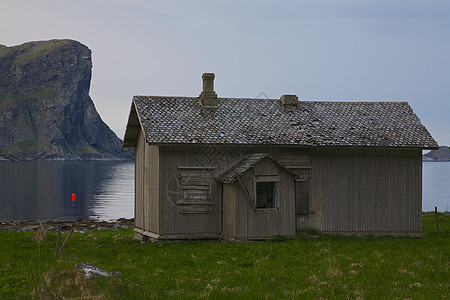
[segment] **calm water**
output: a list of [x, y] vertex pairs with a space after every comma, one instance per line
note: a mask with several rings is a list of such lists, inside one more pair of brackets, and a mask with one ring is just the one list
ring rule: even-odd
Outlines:
[[[0, 162], [0, 220], [61, 220], [92, 219], [111, 220], [123, 217], [128, 218], [134, 217], [134, 162], [19, 162]], [[76, 200], [72, 203], [71, 194], [76, 193]]]
[[449, 209], [450, 199], [450, 162], [423, 162], [423, 194], [422, 211], [434, 211], [434, 207], [437, 206], [439, 211], [445, 211]]
[[[22, 162], [18, 163], [6, 162], [0, 162], [0, 220], [60, 220], [91, 219], [111, 220], [123, 217], [128, 218], [134, 217], [134, 162]], [[432, 211], [436, 205], [440, 211], [446, 210], [450, 201], [450, 163], [423, 163], [423, 203], [422, 207], [424, 211]], [[76, 201], [72, 203], [71, 194], [76, 193]]]

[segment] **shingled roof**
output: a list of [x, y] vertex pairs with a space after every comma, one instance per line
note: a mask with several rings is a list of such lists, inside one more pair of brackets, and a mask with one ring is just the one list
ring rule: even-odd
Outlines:
[[237, 177], [241, 176], [251, 169], [254, 165], [265, 158], [269, 158], [281, 168], [285, 169], [294, 176], [297, 176], [293, 172], [277, 161], [273, 158], [267, 153], [252, 153], [235, 164], [230, 167], [218, 176], [217, 175], [217, 180], [228, 184], [236, 181]]
[[300, 100], [297, 104], [283, 105], [279, 99], [251, 99], [217, 98], [217, 107], [204, 107], [198, 97], [134, 96], [124, 139], [124, 147], [135, 147], [139, 132], [143, 130], [146, 142], [150, 144], [201, 144], [206, 145], [217, 144], [240, 145], [294, 145], [308, 147], [385, 147], [431, 149], [437, 149], [438, 145], [413, 111], [407, 102], [329, 102]]

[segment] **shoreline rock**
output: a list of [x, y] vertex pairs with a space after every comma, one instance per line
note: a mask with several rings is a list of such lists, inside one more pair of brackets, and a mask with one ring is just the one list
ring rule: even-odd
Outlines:
[[[81, 219], [74, 221], [47, 221], [41, 222], [43, 227], [46, 232], [53, 231], [57, 231], [60, 225], [63, 231], [69, 231], [72, 226], [73, 226], [75, 232], [83, 232], [95, 230], [111, 229], [116, 230], [120, 228], [134, 228], [134, 218], [129, 219], [121, 218], [114, 221], [81, 220]], [[0, 231], [36, 231], [41, 229], [40, 221], [0, 221]]]

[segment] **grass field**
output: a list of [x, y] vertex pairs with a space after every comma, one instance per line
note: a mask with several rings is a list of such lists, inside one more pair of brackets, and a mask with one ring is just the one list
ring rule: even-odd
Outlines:
[[[450, 217], [439, 214], [440, 231], [436, 232], [434, 214], [425, 214], [423, 218], [423, 238], [366, 237], [361, 238], [321, 235], [320, 240], [305, 237], [292, 240], [277, 239], [272, 241], [240, 243], [190, 241], [178, 243], [141, 243], [134, 240], [132, 229], [107, 230], [73, 234], [66, 248], [55, 259], [56, 232], [49, 232], [44, 240], [39, 232], [0, 232], [0, 299], [30, 298], [51, 299], [75, 298], [84, 299], [215, 298], [264, 298], [275, 299], [284, 298], [307, 299], [449, 299]], [[79, 262], [89, 262], [107, 271], [120, 271], [123, 277], [87, 279], [73, 267]]]

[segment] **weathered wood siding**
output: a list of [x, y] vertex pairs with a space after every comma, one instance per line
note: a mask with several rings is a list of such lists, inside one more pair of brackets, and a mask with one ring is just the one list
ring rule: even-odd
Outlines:
[[234, 239], [236, 236], [236, 218], [237, 214], [236, 203], [236, 188], [240, 188], [238, 183], [234, 184], [223, 184], [223, 200], [222, 198], [223, 204], [223, 229], [222, 233], [225, 237]]
[[[145, 144], [141, 133], [136, 150], [136, 202], [135, 207], [136, 227], [155, 233], [162, 238], [215, 238], [223, 235], [239, 239], [252, 239], [272, 237], [277, 234], [291, 236], [298, 228], [309, 227], [326, 232], [355, 233], [380, 233], [384, 232], [417, 233], [421, 231], [421, 150], [398, 150], [352, 149], [334, 150], [282, 148], [275, 147], [185, 146], [150, 146]], [[208, 198], [204, 196], [205, 185], [199, 179], [215, 176], [250, 153], [266, 152], [299, 175], [298, 181], [294, 182], [293, 175], [273, 163], [258, 164], [242, 178], [253, 195], [253, 179], [255, 175], [279, 174], [284, 182], [280, 187], [280, 209], [276, 211], [255, 211], [248, 201], [248, 197], [238, 182], [231, 184], [222, 184], [212, 180]], [[185, 195], [192, 195], [197, 204], [189, 202]], [[186, 176], [190, 171], [194, 177]]]
[[294, 150], [287, 148], [283, 149], [283, 147], [279, 152], [278, 158], [280, 163], [284, 165], [296, 174], [297, 174], [296, 187], [295, 186], [296, 194], [296, 215], [307, 215], [310, 211], [309, 205], [310, 195], [310, 187], [311, 165], [311, 161], [309, 151], [300, 149]]
[[325, 232], [370, 232], [387, 233], [391, 232], [416, 233], [421, 232], [421, 203], [422, 196], [421, 188], [422, 173], [421, 150], [322, 150], [312, 152], [311, 201], [310, 205], [315, 214], [309, 215], [306, 221], [309, 227], [313, 227]]
[[[294, 176], [290, 173], [281, 168], [269, 159], [265, 159], [257, 164], [245, 174], [242, 179], [245, 186], [254, 200], [255, 195], [254, 188], [254, 181], [257, 176], [279, 176], [280, 179], [276, 202], [279, 202], [279, 208], [269, 209], [256, 209], [252, 206], [248, 197], [239, 182], [233, 183], [235, 195], [236, 208], [235, 227], [235, 239], [252, 239], [271, 238], [278, 235], [294, 236], [296, 231], [295, 224], [295, 187]], [[224, 201], [229, 196], [224, 194]], [[229, 192], [224, 189], [224, 193]]]
[[[214, 180], [211, 184], [209, 209], [202, 199], [201, 205], [187, 205], [187, 201], [183, 200], [183, 191], [186, 187], [182, 184], [188, 181], [195, 182], [195, 174], [189, 179], [184, 178], [186, 172], [190, 170], [210, 170], [211, 175], [215, 176], [226, 169], [249, 153], [256, 152], [271, 152], [276, 155], [277, 148], [259, 147], [249, 147], [213, 146], [204, 147], [198, 146], [161, 146], [159, 154], [160, 167], [159, 171], [160, 179], [159, 186], [160, 208], [160, 234], [162, 239], [181, 238], [217, 238], [225, 231], [230, 230], [229, 234], [234, 235], [235, 230], [226, 225], [227, 222], [237, 222], [229, 218], [222, 222], [222, 216], [226, 214], [222, 212], [222, 207], [229, 204], [222, 204], [222, 185]], [[235, 204], [225, 209], [235, 210]]]
[[159, 227], [160, 218], [159, 211], [160, 204], [159, 191], [159, 181], [160, 183], [159, 171], [160, 167], [159, 166], [159, 147], [146, 144], [145, 147], [145, 167], [144, 171], [145, 175], [144, 199], [144, 205], [143, 209], [144, 213], [144, 229], [159, 235]]
[[135, 226], [140, 229], [144, 229], [144, 194], [144, 167], [145, 155], [144, 157], [145, 149], [145, 143], [142, 131], [137, 140], [137, 144], [135, 152], [135, 215]]
[[[210, 172], [212, 177], [215, 171], [217, 171], [214, 161], [210, 160], [199, 148], [187, 147], [161, 147], [160, 156], [160, 166], [159, 173], [160, 177], [159, 188], [159, 196], [161, 200], [160, 212], [162, 220], [160, 230], [161, 237], [166, 239], [177, 238], [219, 238], [221, 229], [221, 192], [220, 185], [212, 180], [209, 195], [210, 204], [206, 203], [202, 198], [200, 204], [189, 206], [186, 201], [183, 201], [183, 182], [191, 180], [187, 176], [187, 179], [180, 177], [180, 173], [189, 172], [190, 168], [196, 174], [195, 170], [202, 170], [206, 173]], [[199, 175], [194, 174], [194, 178]]]

